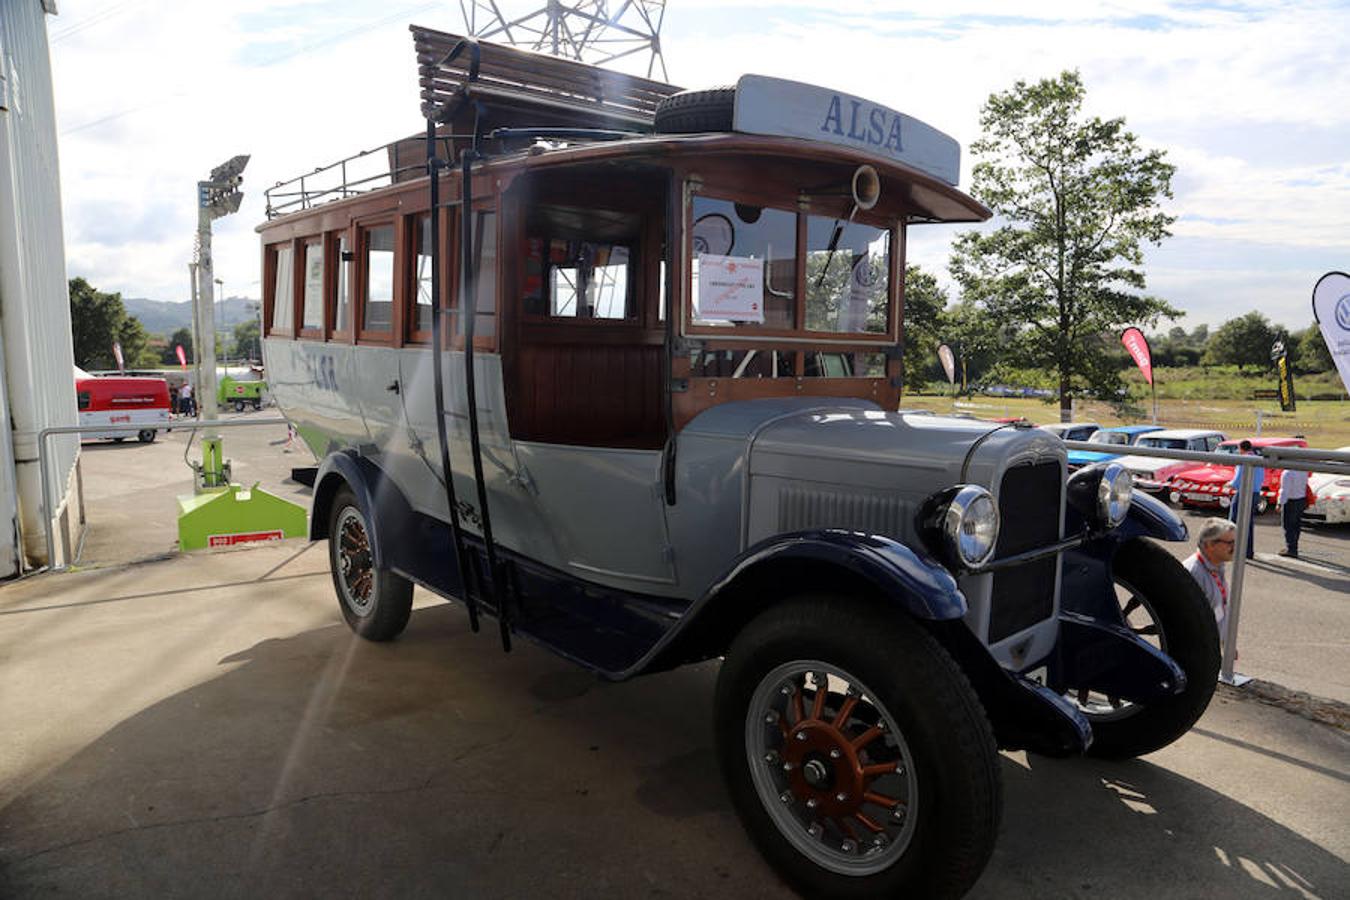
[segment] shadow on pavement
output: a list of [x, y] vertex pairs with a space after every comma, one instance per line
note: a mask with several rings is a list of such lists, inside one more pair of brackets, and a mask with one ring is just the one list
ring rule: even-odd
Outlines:
[[[199, 667], [218, 674], [123, 721], [37, 781], [0, 812], [0, 897], [80, 896], [634, 897], [789, 896], [754, 851], [729, 808], [714, 762], [709, 722], [716, 665], [694, 667], [622, 684], [601, 682], [526, 644], [504, 658], [490, 629], [473, 636], [459, 610], [437, 605], [418, 610], [405, 637], [389, 645], [363, 643], [340, 624], [268, 641]], [[1005, 756], [1006, 806], [996, 857], [972, 896], [991, 898], [1333, 896], [1350, 884], [1350, 869], [1333, 854], [1229, 797], [1147, 761], [1052, 760]]]

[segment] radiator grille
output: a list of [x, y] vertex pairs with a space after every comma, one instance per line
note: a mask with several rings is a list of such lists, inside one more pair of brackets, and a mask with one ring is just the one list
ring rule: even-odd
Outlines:
[[[1011, 467], [1004, 475], [999, 493], [1001, 524], [995, 558], [1002, 558], [1052, 544], [1060, 538], [1059, 525], [1062, 502], [1062, 482], [1058, 460]], [[988, 642], [992, 644], [1050, 617], [1054, 610], [1054, 596], [1059, 559], [1058, 555], [994, 572]]]
[[800, 531], [816, 528], [843, 528], [871, 533], [898, 536], [903, 535], [907, 506], [895, 498], [870, 494], [849, 493], [794, 487], [784, 487], [779, 494], [778, 532]]

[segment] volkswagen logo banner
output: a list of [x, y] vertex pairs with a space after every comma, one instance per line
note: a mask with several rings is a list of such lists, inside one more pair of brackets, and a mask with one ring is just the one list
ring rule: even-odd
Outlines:
[[1350, 276], [1343, 272], [1331, 272], [1321, 277], [1315, 285], [1313, 293], [1313, 311], [1324, 339], [1336, 366], [1344, 386], [1350, 392]]

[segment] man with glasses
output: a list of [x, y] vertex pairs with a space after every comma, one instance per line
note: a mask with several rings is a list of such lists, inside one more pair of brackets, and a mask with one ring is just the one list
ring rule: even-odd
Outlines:
[[1226, 519], [1214, 517], [1203, 521], [1197, 537], [1197, 552], [1182, 562], [1196, 581], [1214, 610], [1221, 643], [1226, 638], [1226, 620], [1228, 608], [1228, 588], [1224, 564], [1234, 559], [1236, 538], [1236, 524]]

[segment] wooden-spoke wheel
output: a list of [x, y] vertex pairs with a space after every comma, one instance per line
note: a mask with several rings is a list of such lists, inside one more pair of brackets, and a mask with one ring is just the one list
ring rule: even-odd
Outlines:
[[857, 677], [840, 668], [818, 660], [786, 662], [767, 673], [755, 690], [746, 716], [746, 751], [756, 790], [777, 825], [801, 853], [823, 868], [842, 874], [864, 875], [883, 870], [906, 851], [913, 834], [918, 791], [912, 756], [895, 719]]
[[401, 633], [410, 618], [412, 598], [412, 583], [391, 570], [376, 566], [375, 537], [365, 513], [349, 489], [344, 487], [334, 497], [329, 524], [329, 551], [331, 572], [343, 617], [351, 629], [364, 638], [375, 641], [389, 640]]

